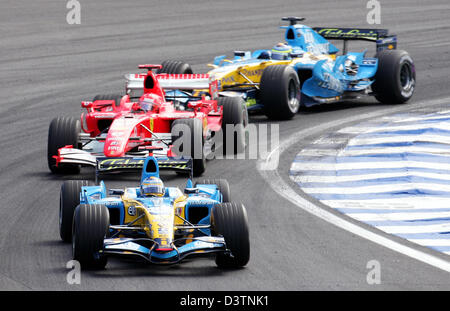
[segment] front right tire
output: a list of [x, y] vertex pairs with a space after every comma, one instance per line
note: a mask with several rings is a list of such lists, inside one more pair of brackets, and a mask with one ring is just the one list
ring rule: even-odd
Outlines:
[[48, 138], [47, 154], [48, 166], [51, 172], [55, 174], [78, 174], [80, 171], [80, 165], [74, 164], [62, 164], [56, 165], [56, 159], [52, 157], [58, 155], [58, 149], [72, 144], [73, 148], [79, 148], [79, 136], [81, 129], [80, 121], [71, 117], [57, 117], [52, 120], [49, 127]]
[[[218, 97], [218, 106], [223, 106], [222, 131], [223, 148], [225, 154], [236, 154], [244, 152], [246, 147], [246, 130], [248, 123], [248, 113], [246, 105], [244, 101], [241, 97]], [[231, 134], [227, 130], [227, 125], [231, 125], [230, 129], [233, 136], [231, 138], [226, 134]]]
[[409, 100], [413, 95], [416, 83], [416, 76], [414, 63], [411, 57], [406, 51], [398, 50], [384, 50], [377, 53], [376, 58], [378, 58], [378, 68], [372, 88], [378, 101], [385, 104], [402, 104]]
[[218, 236], [223, 236], [227, 247], [230, 253], [218, 253], [216, 256], [216, 264], [222, 268], [237, 268], [245, 266], [249, 262], [250, 256], [250, 245], [248, 223], [246, 209], [242, 203], [229, 202], [215, 205], [212, 211], [211, 228], [212, 234]]

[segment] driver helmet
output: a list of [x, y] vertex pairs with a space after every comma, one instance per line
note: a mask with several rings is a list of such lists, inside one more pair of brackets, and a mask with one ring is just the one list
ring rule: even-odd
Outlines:
[[151, 111], [152, 111], [153, 107], [154, 107], [155, 103], [154, 99], [146, 97], [144, 97], [139, 103], [140, 105], [140, 109], [146, 112]]
[[279, 60], [285, 60], [289, 59], [290, 54], [292, 51], [292, 50], [291, 46], [290, 46], [285, 43], [279, 43], [273, 47], [271, 52], [272, 56], [271, 54], [272, 59]]
[[140, 188], [142, 197], [143, 196], [163, 196], [165, 192], [165, 188], [163, 183], [161, 179], [157, 177], [147, 177], [149, 178], [145, 178], [141, 184]]

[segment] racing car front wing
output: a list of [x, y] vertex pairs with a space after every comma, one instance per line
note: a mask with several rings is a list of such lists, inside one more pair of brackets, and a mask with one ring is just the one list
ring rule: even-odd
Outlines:
[[[96, 177], [101, 173], [109, 173], [121, 171], [125, 171], [142, 170], [145, 158], [151, 154], [148, 152], [143, 152], [136, 156], [132, 155], [123, 157], [106, 157], [100, 153], [92, 153], [84, 150], [73, 148], [71, 145], [58, 149], [58, 156], [55, 156], [56, 162], [57, 165], [64, 164], [76, 164], [95, 167]], [[179, 157], [181, 158], [169, 157], [166, 155], [154, 155], [160, 170], [169, 170], [188, 173], [192, 175], [192, 158]]]
[[177, 248], [173, 245], [173, 250], [169, 251], [157, 251], [155, 250], [157, 243], [153, 244], [153, 247], [149, 248], [143, 246], [137, 243], [140, 240], [152, 240], [148, 239], [116, 238], [104, 239], [104, 248], [100, 253], [103, 255], [132, 255], [140, 257], [153, 264], [173, 264], [178, 263], [188, 256], [193, 255], [200, 255], [228, 251], [223, 237], [217, 237], [206, 236], [202, 237], [192, 238], [192, 242], [190, 242]]

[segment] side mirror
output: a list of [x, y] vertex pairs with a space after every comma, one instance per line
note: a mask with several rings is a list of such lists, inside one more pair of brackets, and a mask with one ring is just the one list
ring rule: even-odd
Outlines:
[[132, 111], [136, 111], [140, 110], [140, 106], [139, 103], [136, 102], [132, 104], [132, 108], [131, 109]]
[[300, 52], [291, 52], [290, 55], [291, 58], [298, 58], [303, 57], [304, 53]]
[[81, 103], [81, 107], [84, 108], [88, 109], [92, 107], [93, 106], [93, 102], [86, 101], [82, 101]]
[[218, 56], [214, 58], [214, 60], [213, 64], [216, 66], [220, 66], [222, 62], [223, 62], [226, 57], [226, 55], [220, 55], [222, 56]]
[[187, 194], [191, 194], [198, 193], [199, 191], [199, 189], [197, 188], [185, 188], [184, 193]]
[[188, 105], [189, 108], [196, 109], [201, 107], [202, 106], [202, 102], [189, 102]]
[[125, 191], [122, 189], [110, 189], [108, 193], [110, 194], [108, 195], [123, 195]]
[[250, 58], [251, 56], [251, 52], [249, 51], [243, 51], [237, 50], [239, 51], [234, 51], [234, 55], [235, 59], [238, 58]]

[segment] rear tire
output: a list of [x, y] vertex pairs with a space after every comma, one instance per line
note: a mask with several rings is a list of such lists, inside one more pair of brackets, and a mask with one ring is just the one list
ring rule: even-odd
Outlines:
[[116, 108], [117, 107], [121, 106], [120, 105], [121, 100], [123, 96], [120, 94], [107, 94], [105, 95], [96, 95], [93, 100], [93, 102], [97, 100], [114, 100]]
[[216, 263], [219, 267], [226, 268], [237, 268], [245, 266], [248, 262], [250, 257], [250, 245], [248, 225], [247, 214], [246, 209], [242, 203], [229, 203], [216, 204], [212, 210], [211, 229], [213, 235], [222, 235], [228, 248], [232, 254], [218, 253], [216, 257]]
[[[177, 156], [187, 157], [191, 157], [193, 160], [193, 175], [198, 176], [202, 175], [206, 169], [206, 160], [203, 148], [203, 129], [202, 122], [198, 119], [193, 118], [191, 119], [178, 119], [173, 122], [171, 131], [172, 137], [172, 145], [179, 139], [182, 141], [177, 143], [179, 148], [178, 153], [175, 151]], [[188, 127], [190, 132], [189, 143], [190, 141], [190, 151], [188, 151], [189, 148], [184, 148], [184, 142], [185, 138], [183, 138], [184, 132], [179, 133], [179, 130], [187, 129]]]
[[72, 245], [73, 255], [73, 259], [80, 262], [82, 269], [101, 269], [105, 267], [107, 262], [107, 258], [98, 253], [103, 249], [104, 239], [106, 236], [110, 226], [109, 211], [105, 205], [97, 204], [82, 204], [76, 207], [73, 224]]
[[[222, 140], [223, 138], [223, 147], [225, 154], [231, 153], [235, 154], [244, 152], [246, 147], [246, 130], [248, 123], [248, 113], [246, 105], [244, 101], [241, 97], [219, 97], [218, 101], [218, 105], [223, 107], [222, 133], [223, 133]], [[237, 131], [233, 131], [234, 135], [232, 139], [233, 148], [230, 147], [231, 139], [227, 144], [227, 126], [228, 124], [233, 125]], [[229, 152], [230, 149], [233, 152]]]
[[271, 65], [273, 66], [266, 67], [262, 75], [260, 83], [260, 92], [259, 96], [262, 104], [265, 115], [270, 119], [279, 120], [285, 120], [292, 119], [298, 112], [300, 105], [300, 84], [298, 75], [292, 67], [283, 65]]
[[79, 134], [81, 130], [80, 121], [71, 117], [57, 117], [51, 121], [48, 134], [48, 146], [47, 150], [48, 166], [51, 172], [57, 174], [78, 174], [80, 171], [80, 166], [76, 164], [60, 164], [56, 167], [56, 159], [52, 157], [58, 155], [58, 149], [71, 144], [75, 148], [79, 148]]
[[61, 239], [65, 242], [71, 242], [72, 238], [72, 227], [74, 212], [76, 208], [80, 203], [80, 197], [81, 187], [91, 185], [91, 182], [84, 180], [67, 180], [62, 184], [60, 194], [59, 224], [60, 235]]
[[402, 104], [409, 100], [413, 95], [415, 89], [416, 79], [415, 68], [413, 60], [406, 51], [398, 50], [384, 50], [377, 53], [376, 57], [379, 61], [378, 68], [372, 88], [375, 93], [376, 99], [382, 103], [387, 104]]
[[194, 72], [193, 71], [190, 65], [186, 63], [179, 61], [170, 60], [166, 60], [161, 64], [163, 68], [159, 69], [158, 68], [157, 74], [165, 73], [170, 74], [191, 74]]
[[195, 187], [200, 184], [215, 184], [220, 192], [221, 192], [223, 198], [222, 201], [223, 203], [230, 202], [231, 200], [231, 194], [229, 184], [227, 180], [225, 179], [216, 179], [212, 178], [214, 179], [204, 179], [199, 181], [195, 183]]

